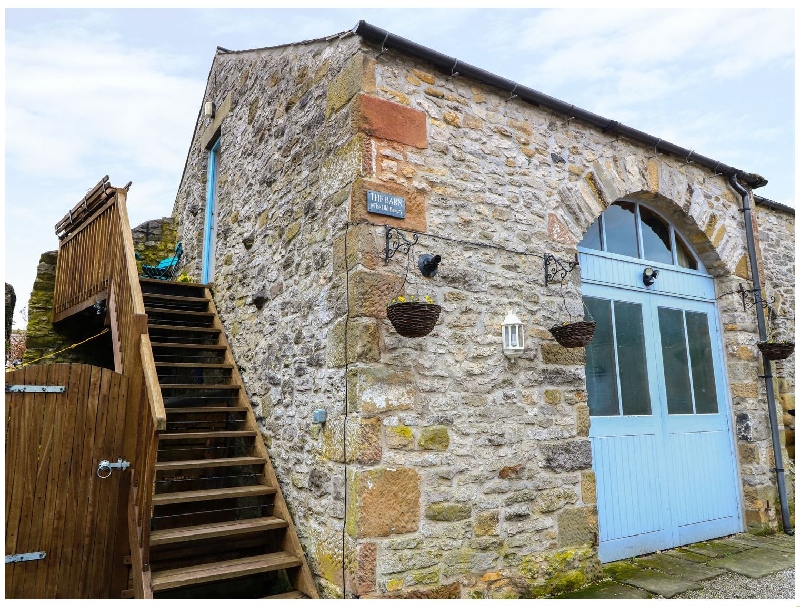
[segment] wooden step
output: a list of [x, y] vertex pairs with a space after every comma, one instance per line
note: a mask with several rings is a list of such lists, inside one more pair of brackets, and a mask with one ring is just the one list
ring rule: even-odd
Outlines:
[[214, 334], [218, 334], [222, 331], [218, 328], [208, 327], [190, 327], [175, 325], [148, 324], [148, 330], [163, 331], [201, 332]]
[[178, 309], [149, 307], [145, 306], [145, 312], [149, 315], [170, 315], [183, 316], [189, 318], [212, 318], [216, 315], [212, 312], [198, 311], [191, 311]]
[[207, 524], [194, 526], [154, 531], [151, 532], [151, 546], [158, 546], [190, 541], [202, 540], [222, 537], [226, 538], [245, 534], [268, 531], [287, 527], [289, 523], [279, 518], [270, 516], [266, 517]]
[[183, 362], [156, 362], [155, 367], [186, 368], [220, 369], [233, 369], [233, 364], [217, 363], [205, 363]]
[[216, 489], [209, 489], [190, 491], [159, 493], [153, 495], [152, 500], [153, 506], [193, 502], [252, 497], [275, 494], [276, 490], [274, 488], [264, 485], [252, 485], [250, 486], [236, 487]]
[[233, 384], [179, 384], [159, 383], [161, 389], [186, 389], [191, 390], [195, 389], [204, 390], [222, 390], [237, 391], [241, 389], [241, 386]]
[[308, 599], [309, 597], [299, 591], [294, 591], [285, 593], [263, 597], [265, 599]]
[[174, 414], [196, 414], [219, 413], [246, 413], [250, 408], [246, 406], [209, 406], [205, 407], [166, 407], [165, 410], [167, 415]]
[[172, 295], [167, 294], [149, 293], [143, 292], [143, 299], [150, 299], [166, 301], [173, 301], [177, 303], [197, 304], [204, 303], [208, 303], [208, 299], [204, 297], [196, 297]]
[[156, 471], [164, 471], [194, 469], [240, 466], [255, 465], [263, 465], [266, 459], [259, 457], [237, 457], [235, 458], [223, 458], [196, 460], [186, 460], [162, 462], [156, 462], [155, 467]]
[[276, 552], [274, 553], [226, 561], [193, 566], [189, 567], [153, 572], [151, 578], [153, 591], [158, 592], [171, 589], [190, 586], [225, 579], [232, 579], [270, 571], [298, 567], [302, 562], [296, 557], [286, 552]]
[[163, 433], [158, 435], [159, 441], [186, 440], [198, 440], [220, 438], [239, 438], [254, 437], [258, 434], [252, 430], [227, 430], [225, 431], [191, 432], [181, 433]]
[[146, 286], [151, 285], [163, 287], [173, 287], [191, 289], [204, 289], [209, 287], [209, 285], [205, 283], [192, 283], [173, 281], [162, 280], [139, 277], [140, 285]]
[[155, 351], [156, 348], [167, 349], [194, 349], [217, 350], [226, 350], [228, 346], [217, 344], [191, 344], [179, 342], [152, 342], [152, 347]]

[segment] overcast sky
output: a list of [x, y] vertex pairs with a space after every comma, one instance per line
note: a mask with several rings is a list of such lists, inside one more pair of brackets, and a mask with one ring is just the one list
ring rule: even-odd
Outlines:
[[103, 10], [8, 10], [5, 14], [6, 100], [5, 192], [6, 280], [16, 288], [19, 309], [27, 303], [40, 253], [58, 248], [53, 226], [105, 174], [118, 186], [134, 181], [128, 197], [131, 224], [170, 215], [216, 45], [235, 50], [277, 45], [326, 36], [353, 28], [359, 18], [438, 51], [743, 170], [763, 174], [770, 183], [756, 193], [794, 207], [794, 12], [789, 10], [509, 10], [421, 9]]

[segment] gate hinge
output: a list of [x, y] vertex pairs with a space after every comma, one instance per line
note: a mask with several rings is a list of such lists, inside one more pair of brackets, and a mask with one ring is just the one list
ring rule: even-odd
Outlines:
[[64, 393], [66, 390], [65, 386], [48, 386], [26, 385], [6, 385], [5, 390], [6, 393]]
[[6, 564], [12, 563], [29, 561], [40, 560], [44, 559], [46, 555], [46, 552], [33, 552], [29, 553], [24, 553], [12, 555], [6, 555], [5, 560]]

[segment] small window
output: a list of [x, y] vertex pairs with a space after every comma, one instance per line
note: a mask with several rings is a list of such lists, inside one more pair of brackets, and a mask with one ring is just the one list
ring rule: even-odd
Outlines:
[[606, 250], [609, 252], [632, 257], [638, 257], [638, 247], [636, 229], [635, 204], [622, 202], [613, 205], [605, 211], [603, 218], [605, 230], [605, 238]]
[[665, 222], [657, 215], [645, 207], [639, 207], [640, 211], [642, 243], [643, 245], [643, 256], [646, 260], [667, 264], [673, 264], [671, 242], [669, 225]]
[[599, 250], [668, 265], [674, 265], [693, 270], [697, 270], [702, 267], [689, 247], [676, 231], [672, 225], [650, 209], [638, 203], [624, 201], [615, 203], [606, 209], [590, 226], [578, 246], [586, 249]]

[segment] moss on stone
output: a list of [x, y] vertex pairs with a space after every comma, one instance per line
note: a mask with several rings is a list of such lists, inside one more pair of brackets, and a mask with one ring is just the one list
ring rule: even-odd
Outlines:
[[440, 570], [437, 566], [437, 568], [421, 571], [414, 571], [411, 576], [412, 582], [416, 585], [431, 585], [438, 584], [440, 580]]
[[433, 450], [443, 451], [447, 449], [449, 445], [449, 435], [446, 427], [431, 427], [423, 429], [417, 442], [418, 449]]
[[441, 502], [431, 504], [425, 508], [425, 517], [431, 520], [438, 521], [455, 521], [467, 519], [471, 516], [471, 507], [466, 504], [457, 504]]

